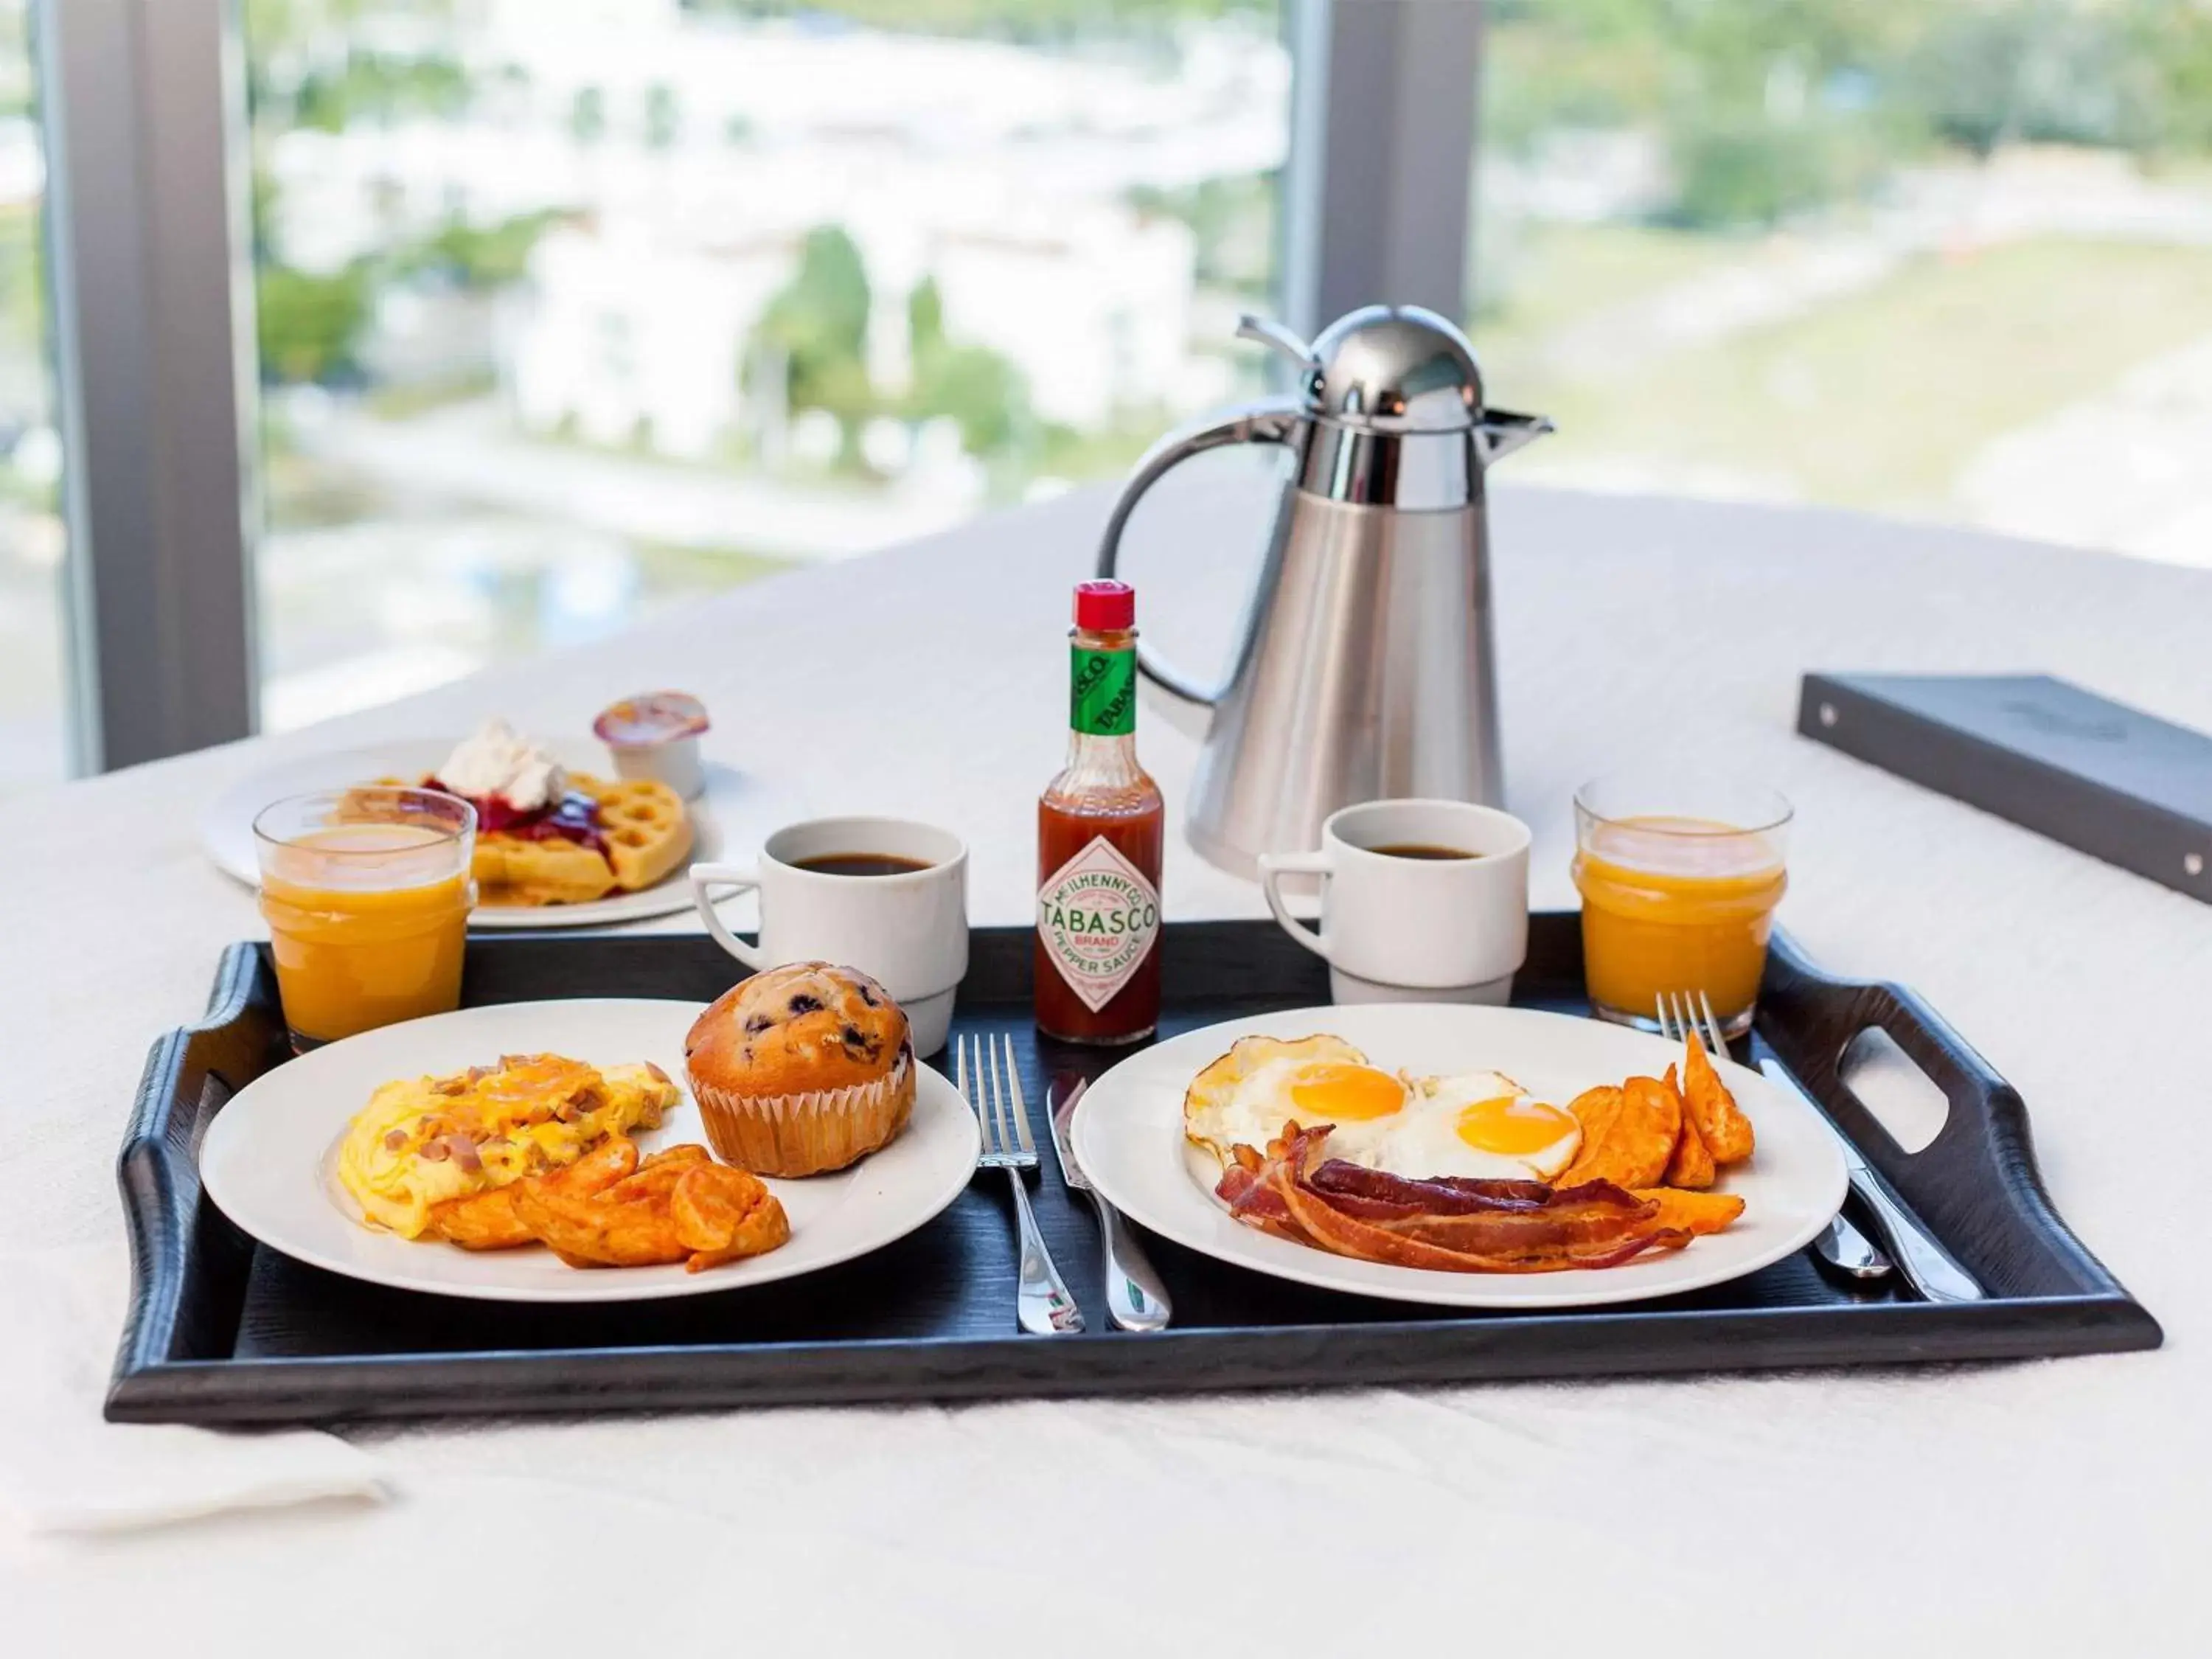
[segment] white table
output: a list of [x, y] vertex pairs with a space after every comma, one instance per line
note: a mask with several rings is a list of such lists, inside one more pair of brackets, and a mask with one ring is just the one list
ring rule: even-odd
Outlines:
[[[1581, 777], [1645, 750], [1720, 744], [1799, 804], [1787, 923], [1826, 966], [1915, 984], [2025, 1093], [2045, 1176], [2062, 1212], [2166, 1327], [2164, 1352], [1991, 1367], [1172, 1400], [1037, 1402], [367, 1430], [396, 1473], [399, 1495], [94, 1540], [0, 1539], [0, 1615], [27, 1652], [120, 1652], [128, 1640], [220, 1630], [229, 1652], [395, 1652], [404, 1639], [524, 1620], [547, 1650], [650, 1651], [663, 1634], [727, 1653], [998, 1650], [1380, 1651], [1398, 1643], [1638, 1640], [1639, 1653], [1814, 1652], [2179, 1652], [2202, 1627], [2197, 1548], [2212, 1531], [2212, 1362], [2200, 1348], [2212, 1304], [2193, 1168], [2212, 1148], [2212, 910], [1793, 737], [1797, 676], [1804, 668], [2047, 669], [2200, 727], [2212, 727], [2212, 574], [1842, 515], [1504, 489], [1495, 500], [1510, 804], [1536, 827], [1535, 902], [1565, 903], [1570, 792]], [[793, 574], [644, 629], [284, 740], [259, 740], [59, 789], [9, 814], [0, 1253], [115, 1235], [112, 1162], [149, 1040], [199, 1013], [219, 945], [258, 930], [249, 896], [202, 861], [192, 821], [215, 789], [279, 753], [376, 736], [452, 732], [495, 709], [538, 728], [575, 728], [612, 695], [659, 683], [696, 688], [715, 710], [714, 752], [789, 779], [812, 804], [927, 814], [970, 839], [977, 921], [1019, 921], [1030, 909], [1030, 799], [1060, 758], [1067, 584], [1085, 572], [1107, 495], [1090, 490], [866, 561]], [[1135, 532], [1142, 622], [1188, 659], [1218, 643], [1260, 535], [1249, 483], [1226, 474], [1150, 510]], [[1170, 915], [1257, 914], [1256, 895], [1182, 852], [1166, 872]], [[1140, 738], [1178, 813], [1194, 746], [1152, 714]]]

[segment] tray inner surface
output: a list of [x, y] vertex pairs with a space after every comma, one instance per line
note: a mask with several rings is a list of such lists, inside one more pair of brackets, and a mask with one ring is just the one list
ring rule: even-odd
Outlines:
[[[1996, 1299], [1971, 1310], [1933, 1309], [1887, 1285], [1845, 1289], [1802, 1253], [1747, 1277], [1681, 1297], [1547, 1316], [1423, 1308], [1346, 1296], [1251, 1274], [1146, 1236], [1176, 1309], [1170, 1338], [1132, 1338], [1106, 1327], [1095, 1220], [1086, 1202], [1065, 1188], [1043, 1138], [1048, 1079], [1060, 1073], [1097, 1076], [1121, 1056], [1040, 1040], [1029, 1021], [1030, 934], [1026, 929], [978, 929], [954, 1030], [1012, 1034], [1042, 1158], [1033, 1205], [1064, 1276], [1091, 1317], [1086, 1334], [1041, 1344], [1012, 1330], [1016, 1260], [1004, 1176], [980, 1177], [938, 1221], [872, 1256], [787, 1284], [629, 1306], [526, 1306], [420, 1296], [360, 1283], [296, 1263], [246, 1238], [198, 1193], [190, 1159], [202, 1123], [234, 1088], [282, 1059], [282, 1030], [264, 947], [234, 947], [216, 996], [234, 1001], [197, 1100], [176, 1102], [159, 1125], [167, 1148], [126, 1147], [125, 1182], [141, 1223], [138, 1297], [118, 1374], [118, 1401], [133, 1394], [133, 1370], [185, 1374], [215, 1396], [222, 1376], [281, 1369], [304, 1390], [295, 1412], [261, 1401], [250, 1416], [315, 1416], [313, 1367], [283, 1361], [421, 1358], [410, 1370], [464, 1364], [434, 1356], [507, 1357], [510, 1370], [532, 1351], [715, 1349], [800, 1354], [828, 1397], [918, 1397], [945, 1389], [896, 1387], [889, 1351], [966, 1355], [951, 1393], [1073, 1391], [1082, 1388], [1079, 1345], [1147, 1346], [1148, 1358], [1103, 1364], [1173, 1388], [1259, 1380], [1329, 1382], [1334, 1355], [1370, 1376], [1391, 1374], [1375, 1343], [1431, 1332], [1438, 1349], [1425, 1366], [1406, 1347], [1407, 1376], [1643, 1370], [1623, 1332], [1673, 1330], [1675, 1352], [1650, 1352], [1651, 1369], [1696, 1369], [1852, 1358], [1847, 1332], [1894, 1328], [1869, 1356], [1893, 1358], [2147, 1346], [2157, 1329], [2050, 1214], [2036, 1182], [2015, 1097], [1984, 1068], [1987, 1087], [1961, 1084], [1964, 1044], [1930, 1052], [1917, 1023], [1892, 1030], [1952, 1096], [1952, 1121], [1932, 1146], [1908, 1159], [1844, 1096], [1843, 1120]], [[472, 1005], [583, 994], [712, 999], [738, 975], [734, 963], [703, 938], [574, 935], [472, 939], [464, 1002]], [[1326, 966], [1264, 922], [1182, 923], [1170, 931], [1164, 1036], [1240, 1016], [1328, 1000]], [[1891, 988], [1842, 986], [1817, 975], [1784, 944], [1772, 962], [1761, 1027], [1739, 1057], [1775, 1053], [1823, 1099], [1838, 1100], [1835, 1059], [1863, 1024], [1887, 1022]], [[1577, 917], [1539, 915], [1516, 1002], [1583, 1014]], [[1473, 1359], [1540, 1324], [1559, 1361]], [[993, 1386], [978, 1343], [1037, 1369], [1036, 1389]], [[1729, 1316], [1792, 1314], [1786, 1341], [1729, 1352], [1753, 1328]], [[1947, 1348], [1942, 1334], [2008, 1311], [2017, 1329]], [[144, 1224], [161, 1184], [173, 1183], [173, 1227]], [[2057, 1334], [2062, 1308], [2089, 1310], [2084, 1333]], [[183, 1062], [157, 1045], [148, 1087]], [[843, 1364], [879, 1378], [840, 1391]], [[819, 1346], [866, 1342], [842, 1361]], [[167, 1402], [143, 1415], [191, 1418]], [[330, 1409], [363, 1409], [358, 1393]], [[209, 1044], [206, 1031], [167, 1041]]]

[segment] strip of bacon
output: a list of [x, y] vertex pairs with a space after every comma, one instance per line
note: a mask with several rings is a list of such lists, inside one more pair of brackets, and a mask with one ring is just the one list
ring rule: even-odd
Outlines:
[[1310, 1243], [1290, 1218], [1289, 1212], [1263, 1175], [1264, 1161], [1250, 1147], [1239, 1145], [1233, 1150], [1238, 1161], [1230, 1163], [1216, 1188], [1217, 1195], [1228, 1204], [1236, 1218], [1259, 1230], [1302, 1243]]
[[1449, 1177], [1410, 1178], [1336, 1159], [1327, 1159], [1313, 1170], [1309, 1183], [1330, 1197], [1352, 1196], [1401, 1203], [1436, 1213], [1460, 1213], [1540, 1207], [1550, 1200], [1553, 1188], [1540, 1181]]
[[1243, 1146], [1216, 1190], [1241, 1222], [1340, 1255], [1390, 1264], [1447, 1271], [1519, 1273], [1614, 1266], [1652, 1249], [1681, 1248], [1692, 1235], [1658, 1224], [1658, 1206], [1601, 1181], [1559, 1192], [1537, 1182], [1446, 1182], [1407, 1180], [1320, 1157], [1329, 1130], [1314, 1130], [1294, 1129], [1270, 1146], [1267, 1158]]

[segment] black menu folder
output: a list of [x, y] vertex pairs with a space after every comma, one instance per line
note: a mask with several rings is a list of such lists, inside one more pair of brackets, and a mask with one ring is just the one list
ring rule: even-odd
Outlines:
[[1809, 675], [1802, 682], [1798, 726], [1800, 733], [2203, 901], [2212, 902], [2212, 737], [2179, 726], [2049, 676]]

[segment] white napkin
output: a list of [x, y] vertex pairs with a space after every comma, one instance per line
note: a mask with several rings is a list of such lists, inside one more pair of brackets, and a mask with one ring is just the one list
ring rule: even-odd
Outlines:
[[128, 1259], [118, 1244], [15, 1255], [0, 1260], [0, 1510], [33, 1532], [95, 1532], [147, 1527], [231, 1510], [270, 1507], [331, 1497], [380, 1498], [386, 1494], [377, 1461], [346, 1442], [314, 1430], [219, 1431], [183, 1425], [111, 1425], [100, 1414], [128, 1297]]

